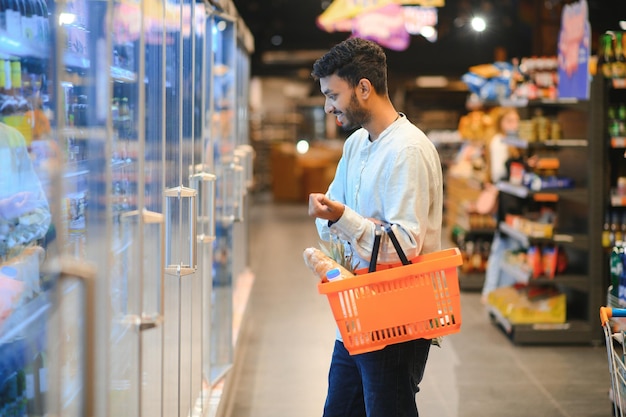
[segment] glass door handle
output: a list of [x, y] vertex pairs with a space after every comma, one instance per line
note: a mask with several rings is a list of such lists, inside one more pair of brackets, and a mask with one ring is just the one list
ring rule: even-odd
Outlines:
[[244, 193], [247, 193], [248, 189], [252, 188], [254, 180], [253, 175], [253, 166], [255, 153], [254, 148], [250, 145], [245, 144], [237, 146], [235, 152], [240, 158], [242, 162], [241, 163], [244, 169]]
[[233, 178], [233, 199], [234, 221], [239, 222], [243, 221], [244, 211], [244, 197], [246, 193], [246, 189], [244, 183], [245, 170], [241, 160], [235, 152], [235, 162], [231, 166]]
[[84, 370], [83, 391], [83, 412], [81, 415], [89, 417], [95, 416], [96, 356], [95, 350], [96, 348], [95, 332], [96, 324], [96, 304], [95, 300], [96, 286], [96, 270], [94, 266], [85, 262], [70, 258], [62, 258], [60, 262], [59, 289], [64, 281], [80, 280], [84, 289], [84, 330], [82, 368]]
[[[197, 267], [197, 205], [196, 200], [197, 194], [196, 190], [182, 186], [178, 186], [165, 190], [166, 204], [165, 229], [165, 273], [169, 275], [181, 276], [193, 274]], [[181, 215], [185, 204], [187, 205], [187, 213], [189, 222], [188, 241], [188, 258], [186, 263], [181, 256], [177, 263], [173, 263], [172, 256], [172, 226], [171, 221], [173, 205], [177, 201]], [[181, 244], [181, 250], [185, 247]]]
[[[162, 322], [164, 311], [164, 297], [163, 297], [165, 281], [165, 275], [162, 268], [157, 268], [160, 273], [158, 291], [158, 311], [155, 313], [147, 313], [144, 309], [143, 303], [141, 303], [141, 310], [140, 315], [134, 314], [130, 314], [124, 318], [125, 322], [136, 326], [140, 331], [158, 327]], [[165, 243], [164, 222], [164, 215], [160, 213], [151, 211], [144, 209], [140, 214], [139, 210], [135, 210], [122, 215], [122, 220], [126, 221], [138, 216], [141, 216], [140, 220], [144, 223], [144, 228], [155, 226], [159, 228], [158, 231], [159, 238], [157, 243], [158, 247], [157, 253], [159, 257], [158, 262], [160, 266], [164, 256]], [[139, 294], [144, 294], [144, 286], [142, 278]], [[154, 243], [146, 239], [146, 245]], [[146, 272], [142, 272], [145, 277]]]
[[198, 233], [198, 241], [205, 243], [215, 240], [215, 190], [216, 176], [212, 174], [203, 172], [199, 172], [190, 176], [190, 183], [197, 192], [199, 196], [197, 214], [200, 225], [200, 229]]

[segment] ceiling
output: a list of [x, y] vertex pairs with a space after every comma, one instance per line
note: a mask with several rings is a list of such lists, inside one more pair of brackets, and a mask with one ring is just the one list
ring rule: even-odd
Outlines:
[[[390, 76], [411, 76], [435, 74], [459, 76], [466, 72], [469, 66], [493, 61], [495, 47], [506, 48], [508, 58], [556, 53], [555, 37], [559, 27], [561, 5], [572, 0], [445, 0], [446, 5], [439, 9], [438, 39], [434, 44], [419, 36], [412, 36], [409, 48], [401, 52], [387, 50]], [[350, 33], [327, 33], [317, 27], [315, 21], [323, 11], [322, 4], [330, 4], [329, 0], [234, 0], [235, 6], [255, 37], [255, 51], [252, 58], [252, 75], [288, 75], [309, 77], [312, 62], [333, 45], [347, 38]], [[595, 38], [600, 31], [617, 28], [618, 17], [626, 18], [626, 0], [588, 0], [589, 16]], [[467, 16], [479, 10], [486, 15], [491, 25], [488, 30], [479, 35], [471, 31], [466, 24]]]

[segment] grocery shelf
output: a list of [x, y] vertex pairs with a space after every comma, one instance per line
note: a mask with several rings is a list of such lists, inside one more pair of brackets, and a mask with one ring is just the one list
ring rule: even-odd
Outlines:
[[503, 181], [499, 181], [496, 185], [499, 191], [515, 196], [522, 198], [526, 198], [532, 193], [526, 186], [515, 184], [509, 182]]
[[503, 222], [499, 223], [499, 230], [519, 242], [526, 247], [533, 245], [550, 244], [561, 244], [567, 246], [583, 249], [588, 248], [588, 237], [584, 234], [577, 234], [555, 233], [551, 238], [531, 236], [527, 235], [511, 226]]
[[562, 323], [542, 323], [516, 324], [511, 322], [494, 306], [488, 305], [487, 309], [491, 319], [515, 344], [578, 344], [587, 343], [594, 338], [598, 326], [593, 327], [589, 322], [581, 320], [573, 320]]
[[588, 105], [588, 100], [581, 100], [573, 98], [549, 99], [532, 99], [532, 100], [525, 98], [515, 98], [513, 99], [504, 99], [491, 102], [485, 102], [486, 105], [521, 108], [542, 106], [553, 107], [563, 107], [586, 110]]
[[612, 148], [626, 148], [626, 137], [622, 137], [619, 136], [615, 137], [611, 137], [610, 140], [610, 144]]
[[555, 194], [556, 196], [574, 200], [586, 201], [588, 194], [587, 188], [578, 187], [570, 188], [549, 188], [538, 190], [533, 190], [524, 185], [519, 185], [504, 181], [500, 181], [496, 185], [499, 191], [521, 198], [529, 198], [537, 194]]
[[44, 59], [48, 57], [48, 49], [44, 47], [44, 45], [31, 42], [27, 42], [16, 39], [16, 37], [11, 35], [4, 30], [0, 30], [0, 54], [3, 58], [14, 57], [29, 57], [33, 58]]
[[[566, 138], [548, 141], [527, 141], [520, 138], [506, 138], [509, 145], [528, 150], [528, 157], [536, 150], [544, 150], [551, 155], [557, 154], [562, 163], [558, 173], [572, 179], [576, 186], [568, 188], [555, 188], [536, 190], [526, 186], [502, 182], [496, 184], [500, 192], [499, 211], [502, 220], [507, 213], [525, 213], [525, 209], [532, 209], [534, 202], [557, 202], [555, 209], [561, 228], [557, 227], [549, 238], [539, 235], [528, 235], [503, 221], [497, 226], [504, 238], [512, 239], [527, 248], [536, 245], [556, 245], [576, 252], [571, 256], [580, 257], [580, 262], [573, 262], [565, 272], [552, 278], [544, 277], [532, 278], [530, 273], [514, 265], [504, 265], [504, 269], [516, 276], [518, 282], [531, 286], [555, 286], [567, 297], [566, 316], [577, 319], [555, 324], [516, 324], [510, 322], [494, 308], [490, 308], [490, 315], [495, 323], [516, 343], [541, 344], [598, 343], [602, 335], [597, 331], [596, 314], [602, 301], [608, 264], [601, 242], [602, 220], [605, 214], [607, 198], [606, 172], [597, 168], [606, 166], [607, 147], [626, 147], [626, 137], [607, 140], [606, 116], [607, 112], [607, 82], [595, 76], [591, 83], [589, 100], [530, 100], [522, 106], [531, 112], [535, 108], [543, 108], [553, 116], [563, 111], [575, 110], [585, 114], [587, 131], [573, 130]], [[626, 199], [614, 199], [612, 203], [626, 206]]]
[[612, 81], [612, 87], [615, 89], [625, 89], [626, 87], [626, 78], [613, 78]]
[[522, 244], [523, 246], [527, 247], [536, 244], [542, 244], [551, 243], [554, 241], [550, 238], [538, 237], [529, 236], [507, 224], [502, 221], [499, 225], [499, 230]]
[[523, 149], [536, 148], [566, 148], [587, 147], [590, 142], [586, 139], [576, 139], [572, 138], [564, 139], [540, 141], [528, 141], [528, 140], [516, 137], [507, 137], [502, 141], [512, 146]]

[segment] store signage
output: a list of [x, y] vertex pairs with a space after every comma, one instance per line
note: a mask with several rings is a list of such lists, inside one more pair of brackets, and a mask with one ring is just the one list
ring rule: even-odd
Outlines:
[[581, 0], [574, 3], [564, 5], [561, 18], [561, 26], [558, 44], [558, 98], [565, 98], [588, 99], [590, 86], [589, 61], [591, 42], [591, 29], [588, 17], [588, 8], [586, 0]]
[[404, 16], [401, 5], [392, 4], [358, 16], [354, 19], [353, 36], [371, 40], [387, 48], [400, 51], [406, 49], [410, 42], [410, 36], [405, 27]]
[[[381, 45], [394, 50], [405, 50], [410, 42], [410, 34], [420, 34], [431, 41], [436, 40], [436, 33], [437, 11], [435, 7], [441, 7], [445, 4], [443, 0], [335, 0], [317, 20], [318, 26], [323, 30], [330, 32], [352, 32], [354, 36], [375, 41]], [[414, 6], [419, 4], [425, 7]]]

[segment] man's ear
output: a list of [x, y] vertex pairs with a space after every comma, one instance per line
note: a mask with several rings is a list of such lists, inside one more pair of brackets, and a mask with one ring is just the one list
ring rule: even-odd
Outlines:
[[362, 78], [359, 82], [357, 88], [357, 94], [359, 94], [362, 99], [367, 99], [372, 93], [373, 95], [373, 87], [371, 83], [368, 79], [364, 78]]

